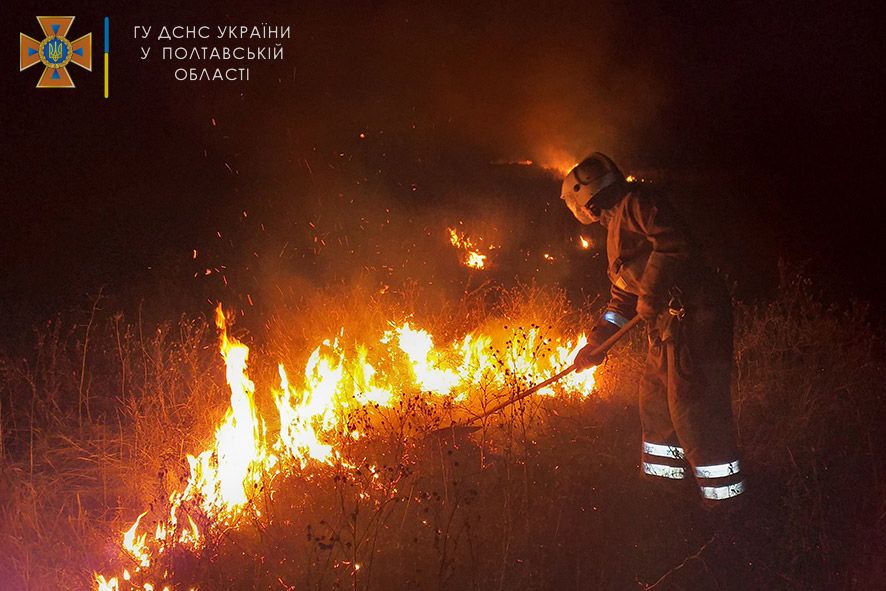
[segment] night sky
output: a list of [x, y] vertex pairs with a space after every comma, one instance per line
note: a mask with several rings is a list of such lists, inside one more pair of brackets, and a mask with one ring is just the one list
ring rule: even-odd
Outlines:
[[[707, 240], [752, 297], [771, 283], [778, 258], [808, 263], [809, 272], [838, 298], [853, 295], [878, 301], [882, 218], [882, 39], [872, 3], [736, 2], [471, 3], [461, 7], [433, 3], [210, 3], [156, 2], [149, 8], [131, 8], [129, 2], [0, 3], [0, 77], [4, 98], [0, 112], [0, 315], [31, 319], [87, 304], [100, 287], [123, 303], [154, 297], [172, 314], [204, 306], [209, 298], [239, 298], [282, 273], [341, 281], [336, 265], [346, 252], [351, 268], [376, 270], [386, 261], [402, 275], [420, 273], [399, 260], [421, 260], [420, 245], [398, 246], [389, 227], [404, 224], [435, 232], [447, 220], [495, 219], [488, 227], [507, 226], [509, 209], [524, 215], [540, 202], [564, 232], [579, 232], [557, 200], [559, 182], [539, 172], [505, 173], [497, 163], [527, 159], [548, 165], [598, 149], [611, 155], [626, 169], [688, 188], [712, 227], [727, 229]], [[250, 82], [176, 82], [173, 65], [153, 57], [142, 62], [132, 26], [260, 24], [290, 25], [284, 61], [252, 62]], [[77, 15], [69, 38], [93, 31], [93, 73], [70, 67], [76, 90], [35, 90], [41, 65], [18, 73], [18, 32], [40, 38], [35, 14]], [[102, 17], [111, 17], [111, 99], [102, 99]], [[218, 279], [220, 264], [245, 279], [225, 287]], [[383, 246], [372, 247], [357, 232], [390, 235]], [[275, 259], [250, 276], [256, 260]], [[482, 202], [496, 204], [491, 215]]]

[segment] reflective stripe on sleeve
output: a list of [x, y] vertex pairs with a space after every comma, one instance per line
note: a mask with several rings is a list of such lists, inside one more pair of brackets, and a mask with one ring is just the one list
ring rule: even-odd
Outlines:
[[741, 481], [731, 485], [716, 487], [701, 487], [701, 492], [704, 498], [714, 500], [722, 500], [734, 497], [745, 492], [745, 481]]
[[645, 462], [643, 462], [643, 469], [644, 473], [655, 476], [673, 479], [685, 479], [685, 472], [683, 467], [677, 467], [660, 464], [656, 464]]
[[673, 458], [682, 460], [686, 457], [682, 447], [657, 444], [644, 441], [643, 444], [643, 452], [650, 455], [655, 456]]
[[719, 478], [729, 476], [740, 472], [740, 464], [739, 460], [737, 460], [729, 463], [695, 467], [695, 476], [701, 478]]
[[607, 311], [602, 315], [602, 319], [617, 326], [620, 328], [624, 326], [628, 321], [628, 319], [622, 315], [614, 311]]

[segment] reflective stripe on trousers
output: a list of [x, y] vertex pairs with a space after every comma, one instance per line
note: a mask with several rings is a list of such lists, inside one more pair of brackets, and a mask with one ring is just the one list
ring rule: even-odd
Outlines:
[[742, 475], [740, 461], [737, 459], [726, 463], [698, 466], [694, 467], [694, 473], [699, 485], [702, 496], [706, 499], [713, 500], [723, 500], [733, 498], [745, 492], [746, 485]]
[[663, 464], [656, 464], [643, 461], [643, 473], [655, 476], [673, 479], [685, 479], [685, 471], [683, 467], [676, 467]]
[[704, 498], [712, 500], [725, 500], [739, 495], [745, 492], [745, 482], [743, 480], [735, 484], [718, 487], [710, 487], [702, 486], [700, 487], [702, 495]]
[[701, 478], [718, 478], [730, 476], [740, 472], [740, 460], [736, 460], [728, 463], [704, 466], [695, 466], [695, 476]]
[[649, 455], [655, 456], [672, 458], [681, 460], [685, 458], [685, 453], [682, 447], [673, 445], [664, 445], [643, 441], [643, 452]]
[[682, 447], [675, 445], [669, 445], [650, 442], [643, 440], [643, 448], [642, 469], [645, 474], [660, 477], [677, 480], [686, 478], [686, 471], [685, 453]]
[[[703, 498], [711, 500], [721, 500], [733, 498], [745, 492], [746, 486], [741, 470], [740, 460], [736, 459], [729, 462], [694, 466], [693, 472]], [[643, 440], [642, 471], [648, 475], [676, 480], [681, 480], [687, 478], [685, 451], [681, 446], [655, 443]]]

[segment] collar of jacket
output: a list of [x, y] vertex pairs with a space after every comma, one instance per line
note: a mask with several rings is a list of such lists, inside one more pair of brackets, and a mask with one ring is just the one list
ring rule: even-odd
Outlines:
[[595, 199], [600, 199], [601, 209], [599, 217], [600, 224], [607, 228], [614, 211], [618, 205], [631, 190], [627, 185], [614, 185], [603, 190]]

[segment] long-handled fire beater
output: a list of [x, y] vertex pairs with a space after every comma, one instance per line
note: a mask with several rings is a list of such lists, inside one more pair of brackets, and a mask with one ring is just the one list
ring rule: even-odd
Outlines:
[[[437, 430], [442, 431], [455, 428], [472, 428], [474, 424], [558, 381], [577, 370], [577, 366], [573, 363], [553, 376], [517, 394], [463, 423], [455, 423]], [[637, 315], [629, 321], [593, 351], [593, 356], [601, 355], [606, 352], [619, 341], [633, 328], [643, 320]]]

